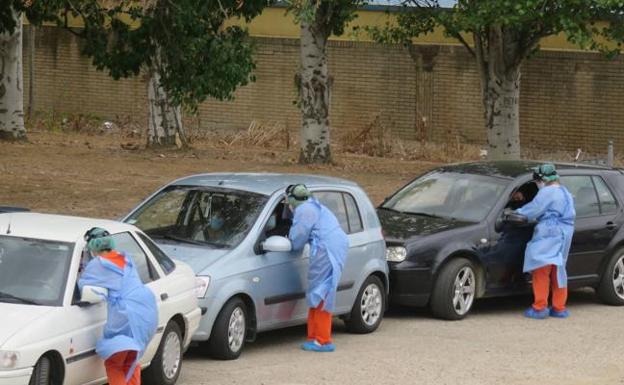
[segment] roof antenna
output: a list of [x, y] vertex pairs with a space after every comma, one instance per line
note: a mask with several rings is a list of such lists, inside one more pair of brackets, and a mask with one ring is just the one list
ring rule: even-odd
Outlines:
[[11, 219], [12, 217], [10, 213], [9, 215], [9, 219], [7, 228], [6, 233], [8, 235], [12, 234], [11, 233]]
[[583, 151], [579, 148], [578, 147], [576, 155], [574, 159], [574, 161], [576, 164], [579, 160], [581, 156], [582, 152]]

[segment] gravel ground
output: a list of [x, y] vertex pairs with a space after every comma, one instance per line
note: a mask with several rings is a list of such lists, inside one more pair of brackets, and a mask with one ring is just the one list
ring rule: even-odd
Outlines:
[[567, 320], [551, 319], [540, 321], [525, 319], [521, 313], [530, 303], [531, 297], [496, 298], [477, 301], [471, 315], [463, 321], [452, 322], [433, 319], [426, 309], [397, 308], [388, 312], [379, 330], [371, 335], [351, 335], [345, 332], [340, 320], [335, 320], [335, 342], [338, 348], [335, 353], [310, 353], [299, 350], [305, 331], [304, 326], [261, 334], [256, 342], [247, 345], [240, 360], [224, 362], [207, 359], [191, 349], [186, 355], [179, 385], [222, 384], [343, 384], [463, 384], [546, 384], [553, 385], [600, 384], [624, 384], [624, 366], [622, 362], [622, 317], [624, 309], [598, 304], [591, 289], [571, 292], [569, 305], [572, 316]]

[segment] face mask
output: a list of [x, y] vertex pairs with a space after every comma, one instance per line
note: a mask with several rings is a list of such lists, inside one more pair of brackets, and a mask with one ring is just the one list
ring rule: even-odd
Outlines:
[[275, 215], [271, 215], [267, 223], [267, 227], [271, 229], [275, 228], [276, 226], [276, 219]]
[[539, 181], [535, 184], [537, 184], [538, 189], [542, 189], [545, 185], [545, 183], [541, 181]]
[[224, 221], [221, 217], [213, 215], [210, 222], [210, 229], [213, 230], [219, 230], [223, 227]]

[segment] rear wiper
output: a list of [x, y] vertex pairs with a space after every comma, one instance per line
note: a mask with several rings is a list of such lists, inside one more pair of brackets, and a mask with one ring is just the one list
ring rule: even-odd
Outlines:
[[9, 293], [4, 292], [0, 292], [0, 299], [8, 299], [12, 300], [17, 301], [24, 304], [39, 305], [43, 305], [33, 300], [32, 300], [19, 297]]

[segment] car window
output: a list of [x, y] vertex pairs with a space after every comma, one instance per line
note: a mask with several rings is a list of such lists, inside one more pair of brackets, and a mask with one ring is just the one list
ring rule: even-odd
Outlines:
[[133, 222], [131, 223], [142, 229], [151, 229], [167, 227], [176, 222], [182, 209], [182, 206], [187, 196], [187, 192], [184, 190], [173, 190], [166, 194], [159, 194], [160, 199], [155, 200], [148, 205], [141, 211], [140, 215], [135, 217]]
[[220, 188], [205, 188], [193, 186], [169, 186], [143, 205], [128, 218], [127, 222], [136, 225], [150, 237], [158, 242], [179, 242], [226, 249], [233, 249], [246, 237], [268, 200], [266, 196], [250, 192]]
[[351, 194], [345, 193], [343, 195], [345, 200], [347, 211], [350, 233], [355, 233], [363, 231], [363, 227], [361, 218], [360, 213], [354, 198]]
[[141, 279], [143, 283], [148, 283], [159, 278], [150, 263], [146, 254], [130, 233], [125, 232], [111, 235], [115, 242], [115, 249], [120, 252], [131, 258], [135, 265]]
[[576, 217], [587, 217], [600, 215], [600, 207], [595, 187], [590, 176], [562, 176], [561, 179], [562, 184], [568, 189], [574, 198], [576, 213]]
[[169, 274], [175, 270], [175, 262], [164, 253], [151, 239], [144, 234], [138, 233], [139, 236], [148, 248], [154, 257], [165, 273], [165, 274]]
[[61, 306], [68, 277], [68, 273], [75, 244], [37, 239], [0, 235], [0, 303], [37, 304], [51, 306]]
[[433, 172], [415, 180], [399, 191], [380, 207], [384, 209], [401, 212], [407, 215], [440, 217], [472, 222], [478, 222], [484, 219], [499, 199], [505, 189], [508, 182], [502, 179], [479, 175], [448, 172]]
[[327, 191], [319, 191], [312, 194], [325, 206], [335, 215], [342, 228], [346, 233], [350, 233], [349, 228], [349, 222], [346, 209], [345, 203], [343, 198], [343, 194], [339, 192]]
[[598, 195], [600, 206], [601, 215], [612, 214], [617, 211], [617, 203], [615, 198], [606, 184], [602, 178], [594, 176], [593, 178], [596, 188]]

